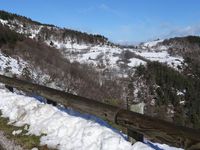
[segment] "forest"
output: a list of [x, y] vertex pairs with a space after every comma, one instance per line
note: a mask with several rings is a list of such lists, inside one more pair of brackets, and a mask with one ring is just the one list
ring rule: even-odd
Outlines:
[[[187, 126], [189, 127], [200, 128], [200, 99], [199, 101], [200, 93], [200, 80], [197, 79], [186, 75], [184, 75], [173, 69], [164, 64], [162, 64], [158, 62], [148, 62], [147, 66], [146, 67], [142, 66], [139, 66], [136, 71], [136, 74], [144, 79], [149, 87], [150, 93], [154, 95], [156, 100], [155, 107], [157, 110], [157, 115], [161, 115], [160, 118], [165, 118], [165, 116], [167, 116], [166, 108], [172, 105], [174, 109], [174, 114], [173, 121], [178, 124], [181, 125]], [[157, 85], [155, 86], [152, 85]]]

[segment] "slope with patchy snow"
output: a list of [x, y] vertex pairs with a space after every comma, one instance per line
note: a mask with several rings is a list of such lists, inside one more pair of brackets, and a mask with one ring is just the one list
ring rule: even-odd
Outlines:
[[169, 47], [163, 45], [162, 42], [165, 40], [154, 40], [156, 41], [152, 41], [144, 43], [140, 45], [139, 44], [139, 48], [134, 50], [135, 54], [136, 54], [147, 59], [148, 60], [153, 61], [157, 61], [161, 63], [164, 63], [173, 68], [177, 70], [181, 71], [182, 66], [186, 65], [182, 56], [171, 56], [168, 51]]
[[12, 30], [25, 35], [30, 38], [37, 40], [42, 39], [43, 42], [48, 45], [57, 48], [62, 54], [66, 58], [72, 62], [78, 62], [84, 64], [84, 63], [89, 64], [93, 66], [98, 70], [103, 71], [103, 72], [107, 70], [111, 72], [115, 75], [119, 75], [126, 74], [131, 70], [136, 67], [140, 65], [145, 65], [146, 63], [144, 60], [133, 55], [127, 58], [124, 56], [124, 52], [129, 51], [134, 54], [138, 55], [147, 59], [151, 61], [158, 61], [162, 63], [165, 63], [172, 67], [176, 69], [183, 64], [183, 58], [179, 57], [174, 57], [170, 56], [167, 50], [167, 47], [163, 46], [157, 46], [164, 40], [159, 40], [155, 41], [147, 42], [141, 45], [140, 45], [138, 49], [134, 49], [128, 48], [130, 49], [123, 48], [113, 44], [110, 44], [108, 41], [104, 43], [96, 43], [96, 44], [80, 42], [78, 43], [72, 39], [69, 35], [65, 35], [67, 36], [62, 38], [64, 29], [58, 27], [38, 24], [35, 24], [32, 22], [24, 24], [22, 21], [16, 19], [12, 20], [4, 20], [0, 19], [0, 23], [8, 26]]
[[10, 72], [13, 74], [19, 75], [21, 74], [23, 69], [29, 64], [23, 60], [19, 58], [20, 59], [15, 59], [9, 56], [5, 56], [5, 55], [1, 53], [1, 50], [0, 53], [0, 71], [2, 74]]

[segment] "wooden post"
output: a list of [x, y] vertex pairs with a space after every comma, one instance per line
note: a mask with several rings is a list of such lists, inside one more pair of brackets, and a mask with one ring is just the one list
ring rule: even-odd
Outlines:
[[109, 105], [93, 100], [71, 94], [43, 86], [16, 79], [15, 79], [0, 75], [0, 82], [18, 89], [28, 92], [35, 93], [46, 98], [51, 100], [57, 103], [59, 103], [66, 107], [70, 107], [77, 111], [90, 114], [95, 115], [101, 118], [103, 118], [117, 124], [144, 135], [144, 136], [149, 138], [153, 141], [161, 143], [164, 143], [169, 145], [183, 148], [187, 150], [196, 150], [200, 149], [200, 130], [197, 130], [180, 126], [148, 116], [133, 112], [113, 106]]

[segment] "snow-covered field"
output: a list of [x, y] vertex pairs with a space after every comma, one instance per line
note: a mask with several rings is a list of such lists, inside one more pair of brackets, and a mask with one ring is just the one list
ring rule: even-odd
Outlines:
[[171, 56], [170, 55], [166, 50], [158, 51], [147, 51], [143, 50], [141, 53], [141, 51], [139, 52], [135, 52], [136, 54], [145, 58], [151, 61], [157, 61], [162, 63], [166, 63], [167, 64], [173, 68], [177, 69], [179, 67], [177, 66], [182, 66], [183, 63], [184, 65], [184, 59], [182, 57], [178, 57], [177, 55], [177, 57]]
[[[57, 108], [47, 104], [40, 102], [34, 98], [29, 97], [12, 93], [6, 90], [3, 85], [1, 85], [0, 92], [0, 110], [2, 113], [1, 117], [5, 117], [9, 118], [9, 123], [16, 126], [20, 126], [29, 125], [29, 128], [25, 127], [29, 134], [39, 135], [43, 135], [40, 140], [42, 145], [48, 145], [48, 147], [55, 148], [61, 150], [124, 150], [152, 150], [154, 149], [144, 143], [138, 142], [133, 145], [127, 141], [122, 133], [112, 128], [103, 121], [93, 116], [87, 115], [82, 115], [76, 112], [62, 108]], [[168, 146], [158, 144], [158, 146], [165, 150], [173, 150]], [[21, 134], [21, 131], [13, 131], [13, 134]], [[174, 150], [178, 150], [175, 147]]]

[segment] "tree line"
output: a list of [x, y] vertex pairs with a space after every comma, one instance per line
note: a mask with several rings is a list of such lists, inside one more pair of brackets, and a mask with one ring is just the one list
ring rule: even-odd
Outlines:
[[[150, 93], [152, 93], [155, 97], [155, 106], [154, 106], [158, 114], [158, 115], [163, 114], [164, 115], [159, 117], [164, 118], [168, 115], [166, 111], [169, 106], [172, 106], [174, 112], [173, 121], [178, 124], [190, 127], [199, 128], [200, 128], [200, 80], [197, 79], [183, 74], [171, 68], [164, 64], [162, 64], [158, 62], [148, 62], [146, 67], [142, 66], [139, 66], [136, 71], [136, 74], [144, 79], [149, 87]], [[159, 112], [163, 112], [161, 113], [159, 114]]]

